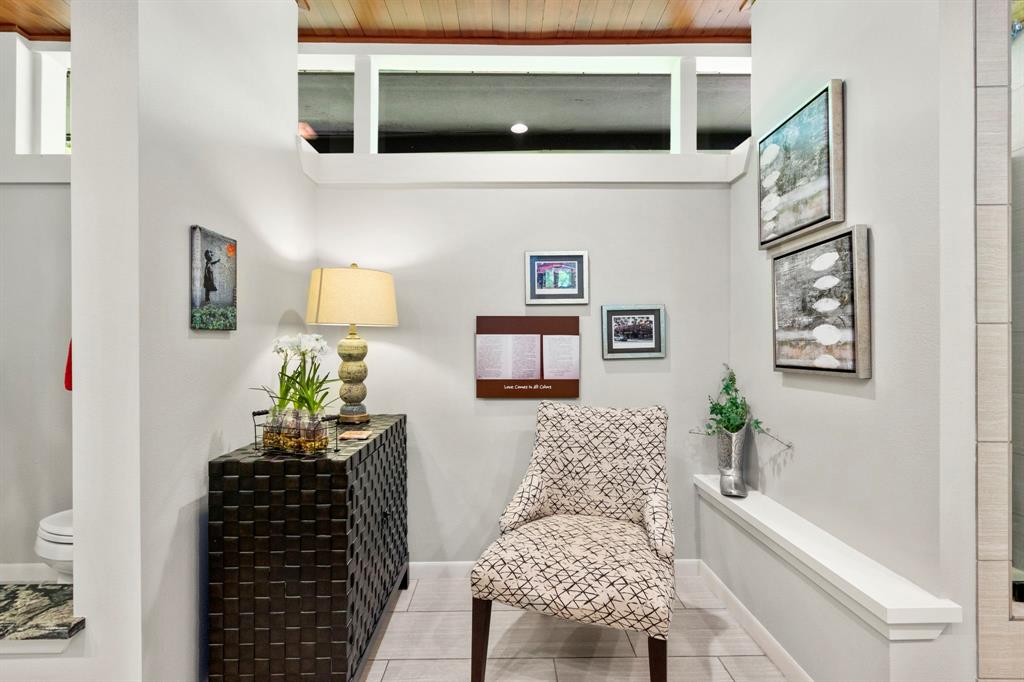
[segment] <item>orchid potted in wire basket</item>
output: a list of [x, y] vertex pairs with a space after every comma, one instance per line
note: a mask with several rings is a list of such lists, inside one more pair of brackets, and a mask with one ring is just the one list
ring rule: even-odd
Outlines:
[[263, 447], [269, 450], [310, 453], [326, 450], [329, 440], [324, 410], [338, 398], [330, 398], [329, 384], [336, 381], [321, 372], [320, 358], [327, 350], [327, 345], [322, 336], [317, 334], [300, 334], [280, 337], [274, 341], [273, 352], [281, 358], [281, 365], [278, 371], [276, 391], [264, 385], [259, 388], [269, 396], [273, 403], [263, 428]]

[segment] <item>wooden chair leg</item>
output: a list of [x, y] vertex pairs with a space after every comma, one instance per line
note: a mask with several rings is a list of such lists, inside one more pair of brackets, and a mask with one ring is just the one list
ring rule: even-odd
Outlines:
[[650, 682], [667, 682], [667, 641], [662, 639], [648, 638], [648, 645], [650, 676]]
[[492, 601], [473, 598], [472, 617], [472, 641], [471, 682], [484, 682], [485, 678]]

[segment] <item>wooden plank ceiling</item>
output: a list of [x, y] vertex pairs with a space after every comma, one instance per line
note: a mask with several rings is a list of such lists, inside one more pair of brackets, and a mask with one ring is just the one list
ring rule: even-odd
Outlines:
[[0, 0], [0, 31], [17, 31], [27, 38], [35, 40], [68, 40], [70, 32], [70, 8], [68, 0]]
[[[299, 40], [309, 42], [371, 42], [534, 43], [668, 42], [748, 42], [750, 38], [749, 0], [299, 0]], [[68, 39], [70, 31], [69, 0], [0, 0], [0, 30], [15, 30], [32, 39]]]
[[750, 22], [746, 0], [299, 0], [299, 34], [302, 41], [398, 41], [494, 43], [673, 42], [749, 42]]

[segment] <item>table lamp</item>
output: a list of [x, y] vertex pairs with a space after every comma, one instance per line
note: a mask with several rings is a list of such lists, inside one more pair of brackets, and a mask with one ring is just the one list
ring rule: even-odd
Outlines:
[[340, 410], [339, 420], [343, 423], [357, 424], [369, 421], [369, 414], [363, 404], [367, 391], [363, 382], [368, 374], [364, 359], [368, 351], [367, 342], [357, 335], [357, 325], [372, 326], [398, 326], [398, 320], [393, 278], [390, 273], [360, 268], [354, 262], [349, 268], [317, 268], [312, 271], [310, 283], [306, 319], [307, 324], [328, 325], [348, 325], [348, 335], [339, 341], [337, 348], [342, 361], [339, 371], [341, 382], [340, 396], [344, 403]]

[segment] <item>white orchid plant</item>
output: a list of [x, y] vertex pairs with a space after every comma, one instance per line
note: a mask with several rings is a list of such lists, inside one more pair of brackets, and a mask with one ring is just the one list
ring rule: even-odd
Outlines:
[[[328, 345], [320, 334], [297, 334], [283, 336], [274, 340], [273, 353], [281, 357], [282, 363], [278, 373], [278, 387], [276, 392], [265, 386], [259, 387], [274, 400], [276, 410], [285, 410], [290, 405], [305, 410], [314, 415], [318, 414], [336, 399], [328, 400], [329, 393], [328, 384], [336, 381], [321, 373], [320, 357], [328, 351]], [[298, 362], [292, 370], [291, 365], [296, 361]]]

